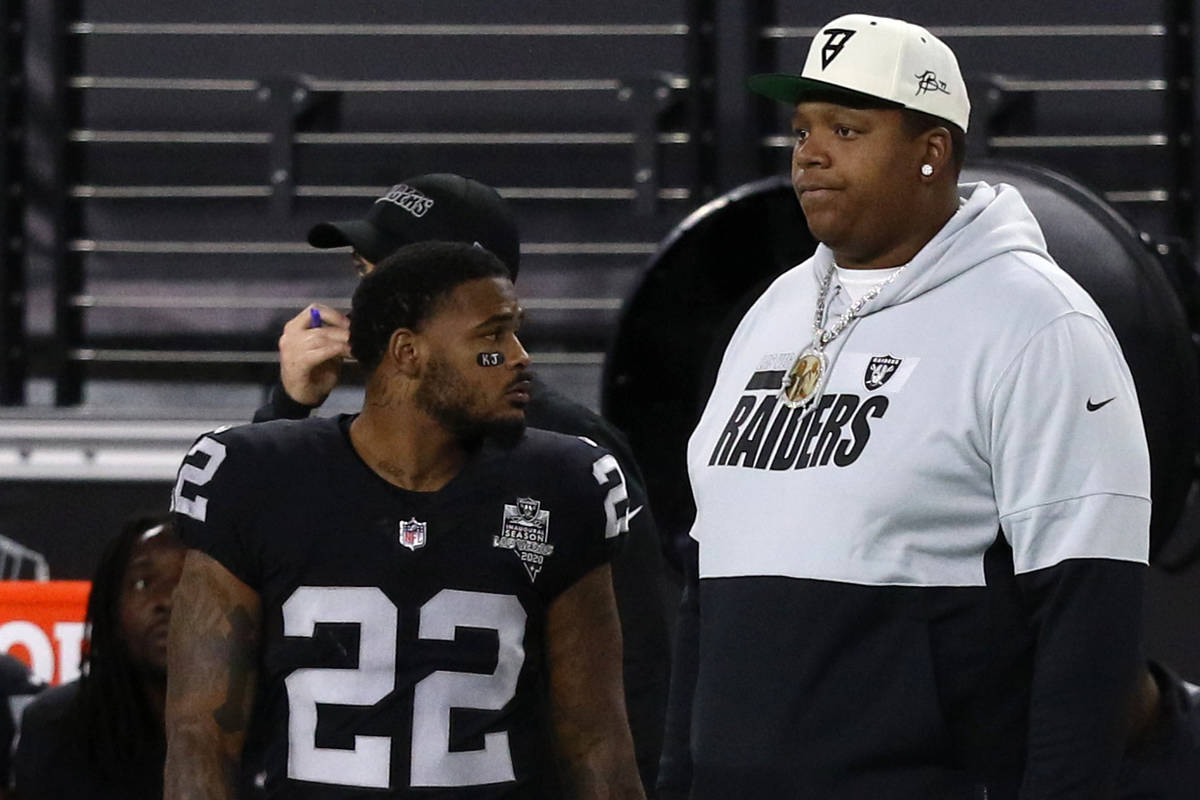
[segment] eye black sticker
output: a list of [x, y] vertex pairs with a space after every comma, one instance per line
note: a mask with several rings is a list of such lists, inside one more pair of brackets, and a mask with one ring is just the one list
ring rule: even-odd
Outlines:
[[490, 353], [479, 353], [477, 356], [477, 364], [482, 367], [498, 366], [504, 364], [505, 360], [504, 354], [499, 352], [492, 352]]

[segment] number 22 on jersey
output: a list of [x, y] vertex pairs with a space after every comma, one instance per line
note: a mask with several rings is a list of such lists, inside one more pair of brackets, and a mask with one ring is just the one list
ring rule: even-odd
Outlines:
[[[288, 743], [288, 775], [291, 779], [365, 788], [390, 788], [392, 739], [385, 736], [356, 736], [353, 749], [317, 748], [315, 741], [319, 703], [371, 707], [395, 690], [398, 608], [376, 587], [299, 587], [282, 606], [285, 637], [313, 637], [319, 623], [353, 623], [361, 627], [357, 669], [301, 668], [285, 678], [289, 709]], [[434, 671], [414, 686], [409, 782], [412, 787], [457, 787], [497, 783], [515, 780], [507, 731], [486, 733], [482, 750], [450, 751], [450, 709], [500, 710], [514, 697], [524, 657], [525, 612], [515, 596], [449, 589], [443, 589], [420, 608], [418, 638], [425, 640], [455, 641], [459, 626], [496, 630], [499, 649], [496, 669], [492, 674]]]

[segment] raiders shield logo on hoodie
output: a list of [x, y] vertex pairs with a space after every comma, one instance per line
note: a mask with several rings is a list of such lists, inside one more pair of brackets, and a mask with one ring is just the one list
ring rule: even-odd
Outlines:
[[864, 377], [864, 383], [867, 389], [872, 391], [880, 388], [893, 376], [903, 360], [890, 356], [874, 356], [869, 362]]

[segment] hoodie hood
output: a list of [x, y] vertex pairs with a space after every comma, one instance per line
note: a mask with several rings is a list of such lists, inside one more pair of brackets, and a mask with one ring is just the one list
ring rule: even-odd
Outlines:
[[[1022, 250], [1050, 260], [1042, 230], [1017, 189], [1007, 184], [990, 185], [983, 182], [958, 185], [962, 202], [958, 211], [909, 263], [906, 271], [865, 308], [863, 316], [912, 300], [999, 255]], [[813, 276], [818, 285], [833, 262], [833, 252], [821, 243], [813, 255]]]

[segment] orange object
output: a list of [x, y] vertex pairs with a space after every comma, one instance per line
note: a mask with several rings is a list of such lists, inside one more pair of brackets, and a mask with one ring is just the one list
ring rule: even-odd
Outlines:
[[78, 676], [83, 644], [87, 601], [91, 585], [89, 581], [0, 581], [0, 652], [8, 652], [28, 664], [35, 678], [55, 685], [73, 680]]

